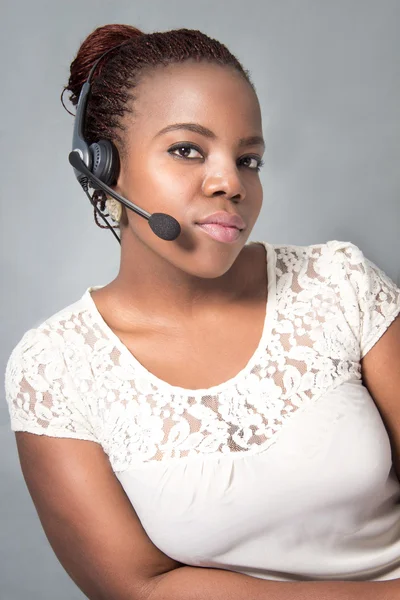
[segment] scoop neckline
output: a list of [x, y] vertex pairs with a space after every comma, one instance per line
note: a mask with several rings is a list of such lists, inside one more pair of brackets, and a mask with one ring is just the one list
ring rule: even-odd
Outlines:
[[182, 395], [195, 396], [214, 395], [237, 384], [249, 374], [256, 363], [266, 351], [267, 343], [272, 327], [276, 310], [276, 253], [272, 244], [264, 241], [255, 241], [251, 243], [264, 245], [266, 253], [266, 272], [268, 280], [267, 289], [267, 299], [265, 305], [265, 313], [262, 333], [257, 348], [245, 366], [234, 376], [224, 382], [208, 388], [192, 389], [173, 385], [158, 377], [141, 364], [136, 357], [106, 323], [98, 309], [90, 293], [107, 285], [88, 286], [82, 297], [95, 320], [101, 328], [114, 343], [116, 347], [126, 357], [126, 362], [134, 368], [153, 385], [159, 389], [171, 393], [177, 393]]

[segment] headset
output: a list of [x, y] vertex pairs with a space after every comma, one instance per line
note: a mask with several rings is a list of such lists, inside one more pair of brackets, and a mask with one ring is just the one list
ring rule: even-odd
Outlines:
[[84, 138], [86, 112], [87, 104], [90, 94], [92, 76], [99, 62], [110, 52], [132, 40], [128, 40], [107, 50], [94, 62], [88, 77], [81, 90], [76, 111], [72, 143], [72, 150], [69, 154], [69, 161], [73, 168], [78, 181], [94, 207], [110, 229], [121, 245], [121, 241], [96, 205], [89, 193], [89, 187], [96, 191], [101, 190], [117, 200], [137, 214], [147, 219], [150, 227], [155, 234], [162, 239], [168, 241], [174, 240], [181, 234], [181, 227], [178, 221], [170, 215], [163, 213], [150, 213], [142, 209], [117, 193], [109, 186], [116, 185], [120, 169], [120, 162], [118, 150], [111, 141], [102, 139], [89, 145]]

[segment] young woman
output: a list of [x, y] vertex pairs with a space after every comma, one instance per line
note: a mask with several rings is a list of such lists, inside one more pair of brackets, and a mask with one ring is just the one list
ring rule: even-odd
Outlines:
[[248, 73], [225, 46], [198, 31], [185, 29], [147, 34], [127, 25], [106, 25], [87, 37], [72, 64], [68, 87], [74, 105], [96, 60], [83, 133], [89, 144], [105, 138], [114, 144], [121, 163], [111, 189], [151, 213], [165, 212], [180, 222], [181, 232], [175, 240], [166, 241], [153, 233], [146, 220], [119, 202], [96, 193], [92, 199], [121, 232], [121, 260], [117, 277], [105, 286], [90, 286], [82, 297], [24, 334], [9, 358], [6, 374], [7, 399], [24, 477], [49, 542], [65, 570], [88, 598], [114, 600], [235, 600], [323, 598], [327, 600], [400, 598], [400, 318], [400, 289], [351, 242], [330, 241], [309, 246], [248, 242], [263, 203], [259, 174], [264, 148], [260, 107]]

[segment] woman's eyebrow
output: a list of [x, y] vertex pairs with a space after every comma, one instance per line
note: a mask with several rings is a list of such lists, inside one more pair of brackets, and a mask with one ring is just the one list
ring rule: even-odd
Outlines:
[[[199, 124], [195, 123], [176, 123], [163, 128], [153, 137], [157, 137], [161, 135], [170, 131], [179, 130], [188, 130], [199, 134], [212, 139], [216, 139], [216, 134], [209, 129]], [[265, 142], [262, 136], [255, 135], [244, 138], [240, 138], [239, 143], [239, 147], [254, 145], [260, 144], [265, 149]]]

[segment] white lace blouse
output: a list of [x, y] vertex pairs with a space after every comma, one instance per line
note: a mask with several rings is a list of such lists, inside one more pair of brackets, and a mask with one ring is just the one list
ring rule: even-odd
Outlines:
[[400, 311], [400, 289], [353, 244], [336, 240], [308, 246], [265, 244], [268, 294], [264, 327], [259, 345], [246, 366], [234, 378], [207, 389], [186, 389], [168, 384], [144, 368], [102, 319], [89, 292], [102, 286], [89, 287], [81, 298], [25, 333], [12, 352], [7, 363], [5, 385], [12, 430], [58, 437], [77, 438], [100, 443], [152, 542], [172, 558], [189, 565], [227, 569], [270, 580], [382, 580], [400, 577], [400, 484], [394, 472], [389, 437], [376, 406], [361, 379], [360, 360], [379, 339]]

